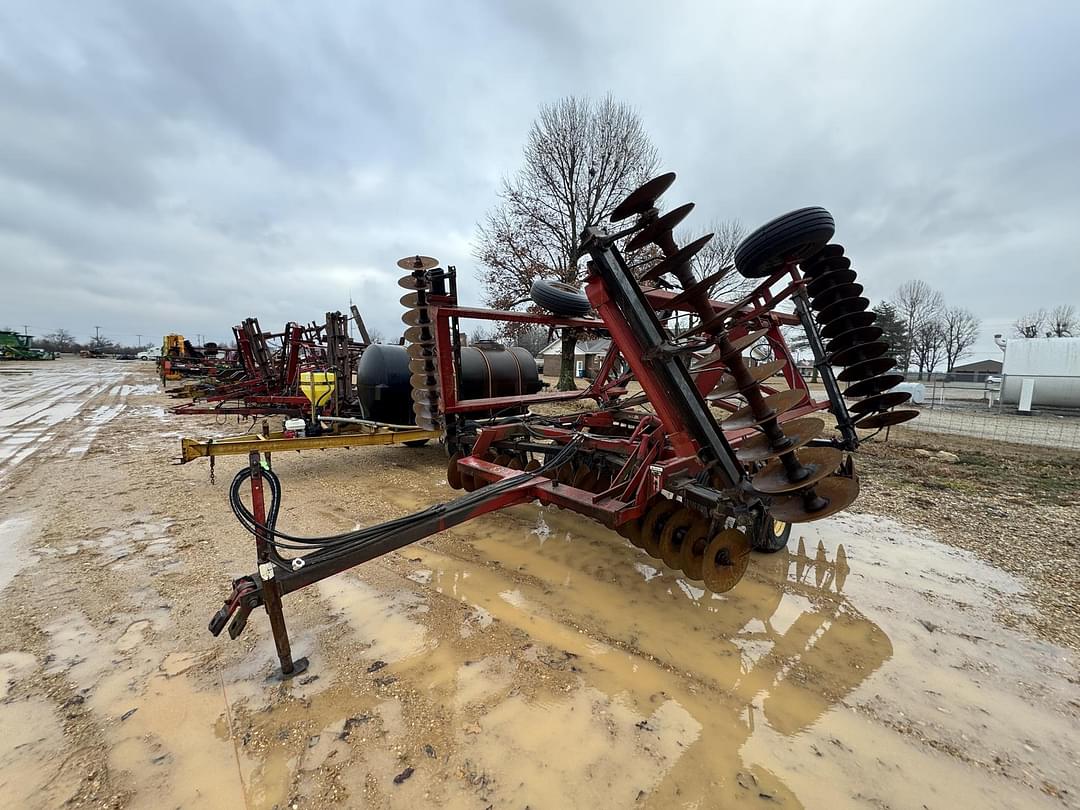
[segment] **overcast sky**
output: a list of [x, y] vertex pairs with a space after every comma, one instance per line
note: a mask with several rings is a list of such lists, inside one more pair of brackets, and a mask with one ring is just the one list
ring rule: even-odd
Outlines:
[[977, 357], [999, 356], [989, 338], [1027, 310], [1080, 300], [1076, 247], [1080, 222], [1080, 3], [772, 3], [392, 2], [9, 2], [0, 11], [0, 323], [43, 334], [63, 326], [85, 339], [97, 325], [120, 342], [156, 341], [168, 330], [223, 339], [241, 318], [256, 314], [265, 328], [318, 318], [354, 299], [370, 325], [389, 336], [401, 333], [397, 258], [421, 252], [458, 266], [466, 303], [480, 303], [469, 243], [503, 176], [518, 167], [523, 142], [538, 105], [568, 94], [612, 95], [635, 106], [668, 168], [681, 177], [664, 202], [697, 201], [692, 228], [734, 217], [750, 228], [788, 209], [818, 203], [834, 212], [838, 233], [873, 299], [887, 298], [907, 278], [922, 278], [985, 320]]

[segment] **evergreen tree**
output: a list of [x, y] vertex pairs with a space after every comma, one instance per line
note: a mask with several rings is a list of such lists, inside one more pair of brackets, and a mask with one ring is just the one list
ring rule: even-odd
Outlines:
[[[889, 356], [896, 358], [902, 365], [905, 358], [909, 357], [911, 349], [911, 338], [906, 325], [900, 316], [895, 306], [888, 302], [881, 302], [873, 311], [877, 314], [876, 325], [883, 329], [884, 333], [880, 340], [888, 342], [890, 346]], [[901, 369], [906, 372], [907, 368]]]

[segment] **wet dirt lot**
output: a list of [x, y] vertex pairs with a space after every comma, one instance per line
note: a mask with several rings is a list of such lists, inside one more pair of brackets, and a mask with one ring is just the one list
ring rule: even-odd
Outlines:
[[[234, 576], [254, 570], [252, 543], [229, 512], [225, 489], [241, 458], [219, 460], [215, 485], [204, 463], [175, 468], [179, 434], [234, 434], [244, 429], [200, 419], [172, 419], [148, 365], [66, 360], [0, 379], [0, 794], [11, 807], [295, 807], [601, 808], [844, 807], [1080, 807], [1080, 699], [1075, 652], [998, 623], [999, 607], [1035, 612], [1029, 584], [890, 516], [857, 513], [797, 528], [787, 552], [754, 558], [745, 581], [723, 597], [704, 592], [606, 530], [569, 513], [530, 505], [485, 517], [286, 598], [294, 649], [312, 660], [308, 673], [288, 683], [273, 680], [274, 657], [265, 615], [255, 614], [240, 640], [214, 639], [205, 630]], [[388, 447], [274, 457], [285, 491], [280, 527], [302, 533], [345, 531], [450, 498], [441, 450]]]

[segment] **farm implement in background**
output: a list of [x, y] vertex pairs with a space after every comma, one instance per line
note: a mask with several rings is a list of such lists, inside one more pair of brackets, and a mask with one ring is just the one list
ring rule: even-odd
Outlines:
[[[234, 581], [231, 596], [209, 624], [212, 633], [240, 634], [252, 609], [262, 606], [268, 612], [284, 675], [304, 667], [292, 658], [281, 602], [284, 595], [456, 525], [509, 506], [538, 501], [580, 513], [614, 530], [652, 557], [717, 593], [735, 587], [748, 566], [751, 548], [770, 553], [786, 547], [791, 524], [822, 519], [851, 505], [860, 491], [853, 458], [862, 430], [877, 431], [914, 417], [917, 411], [896, 409], [907, 397], [889, 390], [901, 379], [842, 246], [832, 243], [834, 220], [823, 208], [804, 208], [779, 217], [751, 234], [737, 249], [734, 264], [699, 280], [690, 261], [711, 236], [678, 246], [672, 232], [694, 207], [690, 203], [661, 214], [656, 201], [675, 179], [668, 173], [641, 186], [613, 211], [610, 227], [588, 227], [581, 236], [588, 269], [584, 297], [560, 284], [540, 284], [533, 298], [554, 312], [549, 315], [465, 307], [458, 303], [455, 271], [424, 255], [401, 260], [406, 349], [410, 397], [417, 427], [441, 433], [449, 455], [447, 481], [468, 495], [376, 526], [325, 537], [297, 537], [276, 529], [282, 494], [280, 481], [253, 453], [229, 490], [233, 512], [255, 537], [258, 571]], [[462, 342], [460, 322], [465, 319], [540, 325], [610, 338], [610, 350], [586, 390], [542, 393], [512, 349], [474, 352]], [[818, 402], [796, 368], [782, 328], [802, 329], [826, 393]], [[715, 301], [709, 294], [726, 272], [760, 281], [738, 302]], [[588, 407], [554, 416], [529, 411], [532, 405], [588, 401]], [[251, 487], [251, 509], [240, 498], [245, 482]]]
[[9, 330], [0, 330], [0, 360], [38, 361], [43, 360], [56, 360], [56, 353], [33, 347], [33, 336], [19, 333]]

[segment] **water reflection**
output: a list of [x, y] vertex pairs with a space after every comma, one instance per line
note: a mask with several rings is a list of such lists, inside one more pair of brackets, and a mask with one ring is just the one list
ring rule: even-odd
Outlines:
[[[761, 791], [798, 806], [798, 799], [761, 763], [744, 761], [740, 752], [757, 731], [791, 736], [803, 733], [862, 684], [893, 654], [888, 636], [854, 607], [842, 591], [851, 570], [844, 545], [819, 543], [808, 553], [804, 540], [774, 555], [756, 555], [746, 578], [729, 594], [715, 595], [645, 557], [607, 531], [558, 511], [521, 511], [471, 525], [464, 535], [488, 564], [471, 563], [424, 549], [415, 564], [434, 571], [433, 588], [526, 632], [531, 640], [573, 656], [581, 684], [570, 696], [527, 699], [521, 695], [482, 716], [485, 735], [458, 740], [473, 758], [514, 771], [505, 778], [522, 788], [510, 800], [541, 805], [564, 800], [575, 785], [588, 794], [585, 763], [616, 755], [629, 763], [619, 783], [643, 791], [656, 806], [678, 806], [715, 797], [716, 784], [726, 784], [734, 804], [740, 794], [759, 802]], [[545, 751], [545, 771], [559, 774], [560, 789], [554, 793], [539, 773], [505, 762], [508, 750], [537, 756], [529, 740], [548, 735], [558, 736], [559, 726], [576, 728], [575, 739]], [[581, 728], [581, 705], [591, 705], [595, 735]], [[551, 531], [543, 545], [528, 529], [541, 518]], [[668, 727], [663, 717], [681, 718]]]

